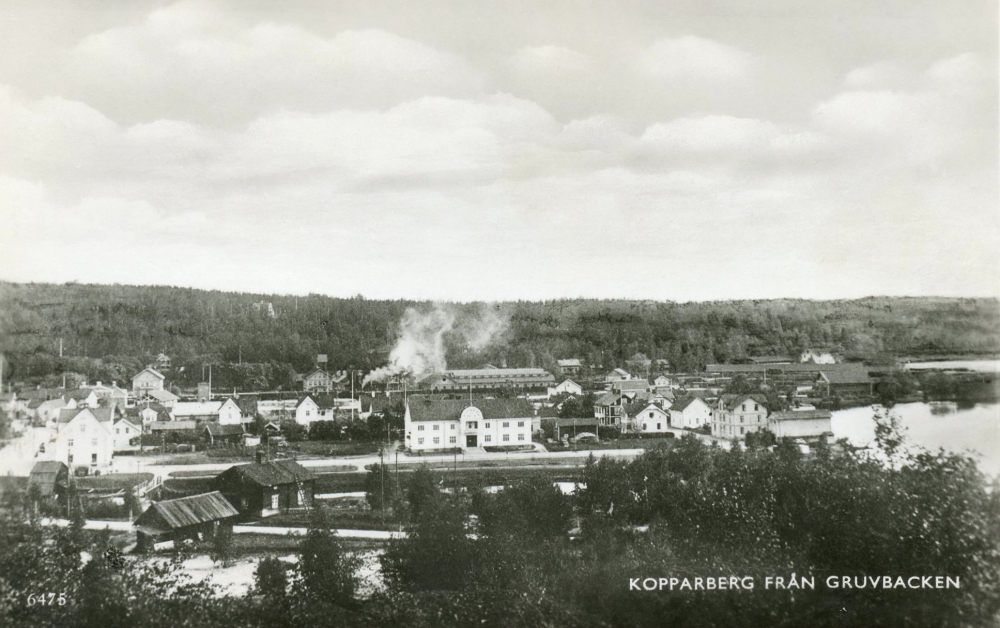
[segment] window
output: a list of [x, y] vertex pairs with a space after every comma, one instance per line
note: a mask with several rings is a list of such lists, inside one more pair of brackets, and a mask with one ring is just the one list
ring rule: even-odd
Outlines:
[[518, 434], [518, 439], [519, 441], [523, 441], [525, 436], [522, 432], [521, 434]]
[[449, 443], [451, 444], [455, 444], [456, 442], [456, 438], [455, 436], [451, 436], [449, 439]]
[[271, 497], [271, 509], [278, 509], [279, 507], [279, 495], [277, 494], [272, 494]]
[[524, 423], [523, 421], [519, 421], [518, 423], [518, 427], [524, 427]]
[[759, 406], [758, 404], [754, 404], [754, 409], [755, 411], [759, 411]]
[[742, 406], [742, 410], [745, 411], [747, 410], [746, 404], [743, 404]]
[[488, 429], [490, 428], [490, 423], [488, 422], [485, 423], [485, 428]]
[[457, 427], [458, 426], [454, 423], [450, 424], [450, 430], [455, 430]]
[[418, 444], [421, 444], [421, 446], [424, 442], [424, 438], [418, 438]]
[[440, 443], [440, 437], [434, 437], [433, 441], [435, 445]]
[[486, 436], [485, 434], [484, 441], [487, 442], [491, 442], [492, 438], [491, 435], [487, 434]]
[[97, 453], [93, 453], [91, 456], [91, 463], [92, 465], [96, 465], [97, 463]]
[[68, 447], [73, 447], [74, 445], [74, 440], [72, 439], [68, 439]]
[[503, 422], [502, 425], [503, 428], [509, 428], [509, 422]]
[[305, 412], [305, 416], [308, 417], [311, 415], [311, 411], [310, 410], [306, 410]]
[[510, 439], [510, 435], [508, 434], [504, 434], [503, 437], [503, 441], [509, 441]]
[[418, 431], [424, 431], [424, 426], [422, 425], [418, 425], [417, 428]]
[[643, 431], [648, 430], [648, 425], [644, 423], [643, 425], [642, 423], [642, 429], [645, 430]]
[[[71, 464], [73, 463], [74, 458], [73, 453], [69, 453], [68, 458], [68, 463]], [[44, 450], [45, 449], [41, 450], [44, 451]]]
[[744, 433], [744, 428], [742, 427], [740, 427], [740, 434], [743, 435]]
[[92, 442], [92, 446], [96, 446], [97, 444], [97, 438], [93, 438], [91, 442]]
[[80, 433], [85, 433], [86, 431], [86, 425], [81, 423], [79, 429]]
[[649, 418], [654, 418], [654, 412], [649, 412], [648, 414]]
[[118, 434], [122, 433], [120, 432], [120, 428], [115, 427], [117, 428], [115, 428], [115, 433]]
[[436, 424], [432, 426], [434, 431], [438, 431], [440, 428], [440, 426]]
[[469, 429], [477, 429], [478, 425], [478, 421], [468, 421], [466, 424], [466, 428]]

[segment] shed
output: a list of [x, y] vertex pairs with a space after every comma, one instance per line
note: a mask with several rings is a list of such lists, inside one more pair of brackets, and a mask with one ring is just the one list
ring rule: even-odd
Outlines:
[[67, 465], [59, 461], [39, 461], [33, 467], [28, 478], [27, 485], [29, 492], [33, 486], [37, 486], [41, 497], [46, 498], [59, 498], [63, 493], [68, 483], [69, 471]]
[[317, 476], [293, 460], [263, 461], [263, 452], [258, 452], [258, 460], [254, 463], [233, 466], [216, 477], [213, 486], [236, 506], [243, 518], [264, 517], [297, 509], [306, 509], [312, 507]]
[[158, 542], [189, 539], [196, 540], [207, 540], [213, 538], [223, 526], [230, 528], [239, 513], [225, 497], [217, 491], [154, 503], [132, 524], [137, 530], [137, 549], [141, 551], [149, 550]]
[[241, 424], [229, 425], [222, 425], [213, 423], [209, 423], [205, 425], [203, 434], [205, 442], [210, 444], [227, 443], [241, 443], [245, 430]]

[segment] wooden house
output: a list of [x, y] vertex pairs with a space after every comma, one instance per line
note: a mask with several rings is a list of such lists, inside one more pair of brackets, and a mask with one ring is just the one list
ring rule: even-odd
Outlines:
[[308, 508], [312, 507], [315, 485], [317, 476], [293, 460], [263, 461], [263, 452], [258, 452], [257, 462], [233, 466], [216, 477], [213, 486], [224, 495], [236, 507], [243, 518], [254, 518], [265, 517], [291, 510]]
[[147, 551], [154, 548], [156, 544], [168, 541], [179, 541], [189, 539], [199, 541], [209, 540], [215, 537], [223, 527], [231, 528], [239, 513], [220, 492], [213, 492], [153, 503], [133, 524], [137, 531], [137, 551]]

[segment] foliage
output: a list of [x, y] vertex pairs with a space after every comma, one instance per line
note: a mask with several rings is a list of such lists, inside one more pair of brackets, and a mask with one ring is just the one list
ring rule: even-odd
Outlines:
[[406, 488], [406, 497], [411, 517], [415, 520], [421, 519], [424, 510], [439, 501], [441, 496], [436, 478], [427, 465], [423, 463], [410, 476]]
[[339, 537], [332, 531], [323, 508], [319, 508], [314, 510], [308, 531], [299, 548], [299, 561], [297, 565], [298, 578], [295, 583], [293, 594], [315, 605], [353, 606], [357, 585], [356, 571], [359, 559], [347, 553]]

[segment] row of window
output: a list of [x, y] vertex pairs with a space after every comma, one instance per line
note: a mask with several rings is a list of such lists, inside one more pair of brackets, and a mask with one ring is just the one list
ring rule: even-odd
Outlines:
[[[484, 442], [488, 443], [492, 442], [492, 435], [484, 435]], [[505, 433], [502, 437], [502, 441], [506, 442], [510, 442], [510, 435]], [[523, 434], [517, 434], [517, 441], [525, 441], [525, 435]], [[426, 439], [420, 436], [417, 440], [418, 445], [423, 445]], [[456, 437], [454, 436], [449, 437], [449, 444], [456, 444]], [[433, 444], [440, 444], [440, 437], [433, 437]]]
[[[98, 442], [98, 438], [93, 438], [91, 441], [92, 446], [97, 446]], [[68, 439], [68, 447], [73, 447], [74, 445], [74, 439]]]
[[[466, 429], [478, 429], [478, 421], [468, 421], [466, 424]], [[506, 421], [501, 424], [501, 428], [510, 428], [510, 422]], [[521, 428], [525, 427], [525, 421], [517, 421], [517, 427]], [[425, 431], [425, 426], [421, 424], [417, 424], [417, 431]], [[434, 423], [433, 428], [434, 432], [440, 430], [440, 425]], [[491, 427], [491, 423], [486, 421], [484, 425], [487, 430]], [[449, 427], [453, 430], [456, 429], [456, 424], [452, 423]]]

